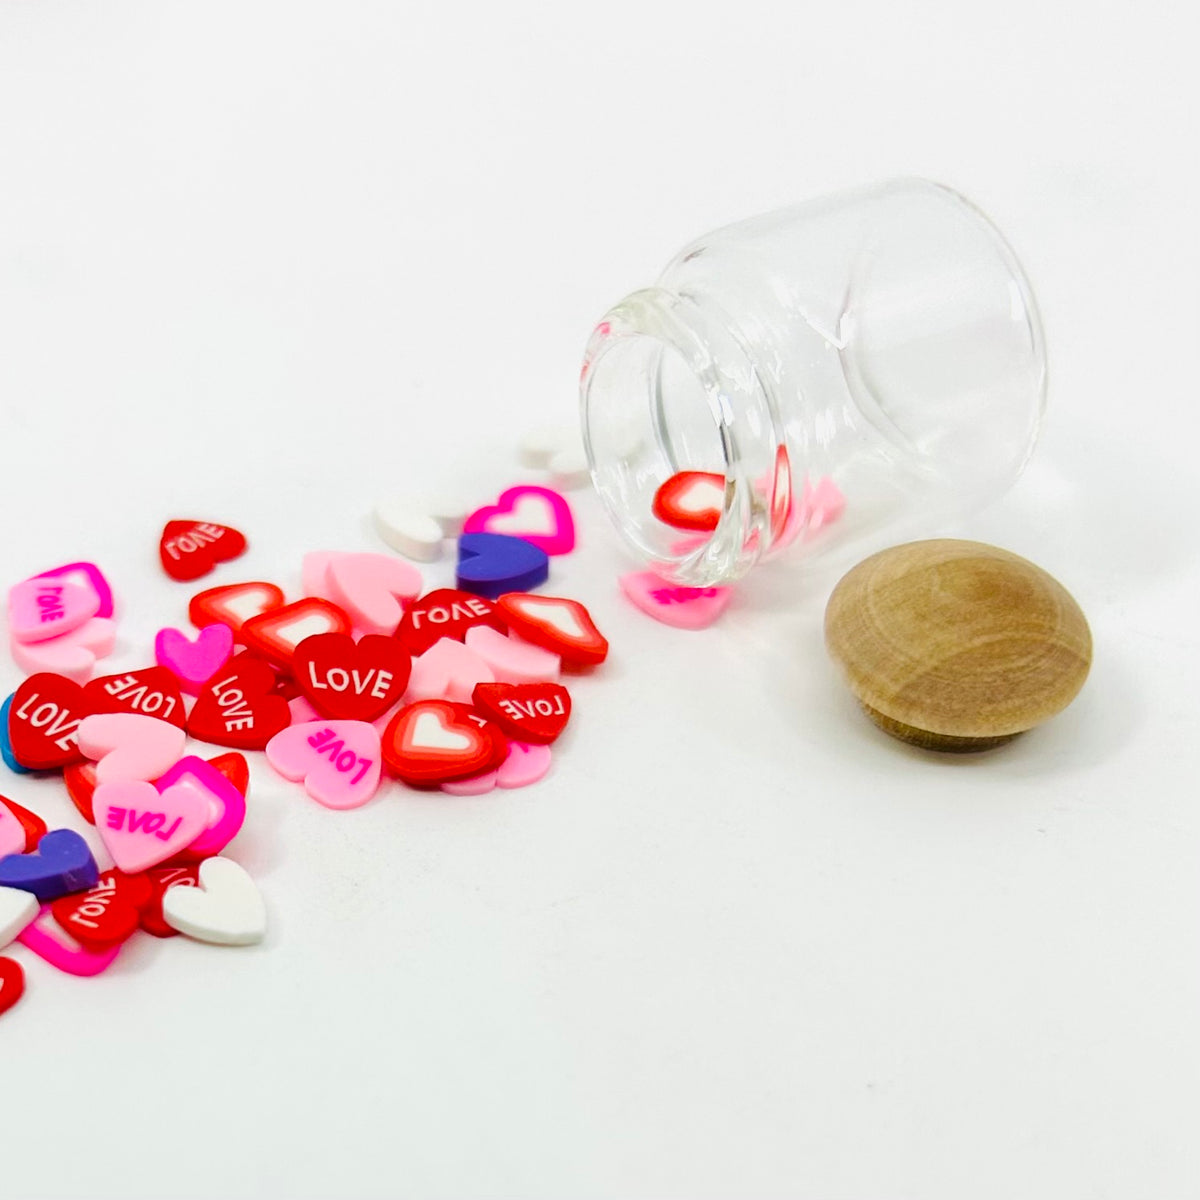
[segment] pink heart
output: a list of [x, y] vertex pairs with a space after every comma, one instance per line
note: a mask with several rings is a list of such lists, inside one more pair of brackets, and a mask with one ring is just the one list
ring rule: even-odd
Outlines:
[[529, 485], [521, 485], [507, 490], [501, 494], [496, 505], [482, 507], [468, 517], [462, 529], [466, 533], [483, 532], [515, 536], [531, 543], [550, 555], [562, 555], [570, 552], [575, 547], [575, 529], [572, 513], [565, 498], [551, 489]]
[[561, 663], [559, 656], [543, 648], [501, 633], [489, 626], [479, 625], [469, 629], [465, 636], [465, 645], [487, 665], [496, 681], [518, 684], [557, 680], [559, 676]]
[[187, 857], [197, 859], [219, 854], [240, 830], [244, 822], [246, 810], [245, 798], [234, 783], [205, 760], [194, 756], [189, 756], [180, 760], [154, 784], [160, 792], [173, 788], [187, 789], [199, 795], [209, 809], [205, 830], [187, 847]]
[[14, 640], [10, 642], [11, 653], [19, 668], [28, 674], [45, 671], [62, 675], [80, 684], [89, 680], [97, 658], [110, 654], [115, 642], [116, 624], [109, 618], [93, 617], [69, 632], [45, 641], [27, 644]]
[[444, 782], [439, 785], [441, 790], [449, 794], [460, 796], [468, 796], [485, 794], [498, 786], [502, 788], [515, 788], [529, 785], [542, 779], [550, 768], [552, 756], [549, 746], [510, 741], [506, 759], [497, 770], [464, 779]]
[[192, 694], [198, 694], [206, 683], [231, 657], [234, 645], [233, 629], [224, 624], [211, 624], [202, 628], [194, 641], [177, 629], [165, 628], [159, 631], [155, 640], [155, 661], [177, 676], [183, 689]]
[[407, 703], [428, 699], [445, 699], [470, 704], [474, 687], [481, 682], [494, 682], [495, 678], [487, 664], [462, 642], [448, 638], [441, 638], [423, 654], [415, 658], [404, 699]]
[[207, 828], [211, 811], [207, 798], [195, 789], [177, 784], [160, 791], [150, 782], [127, 779], [98, 785], [93, 796], [93, 809], [97, 829], [116, 866], [126, 873], [137, 873], [164, 861], [192, 844]]
[[12, 638], [21, 643], [36, 643], [68, 633], [97, 615], [101, 600], [93, 589], [65, 579], [33, 578], [18, 583], [9, 591], [9, 619]]
[[329, 808], [341, 810], [356, 808], [369, 801], [378, 787], [381, 773], [381, 744], [379, 732], [367, 722], [347, 720], [335, 721], [316, 720], [292, 726], [276, 735], [265, 747], [269, 764], [283, 777], [296, 782], [303, 781], [309, 796]]
[[669, 583], [650, 571], [624, 574], [619, 581], [622, 590], [632, 603], [662, 623], [684, 629], [698, 630], [712, 624], [729, 604], [733, 589], [725, 587], [696, 588], [682, 587]]
[[186, 740], [184, 731], [169, 723], [154, 717], [131, 713], [103, 713], [89, 715], [82, 720], [77, 729], [78, 746], [84, 755], [97, 761], [96, 776], [97, 784], [158, 779], [182, 756]]
[[0, 858], [10, 854], [17, 854], [24, 853], [26, 844], [25, 830], [12, 814], [1, 797], [0, 800]]
[[90, 590], [96, 595], [98, 604], [96, 616], [102, 618], [110, 618], [114, 616], [113, 596], [106, 578], [94, 563], [86, 562], [74, 562], [43, 572], [35, 578], [42, 580], [49, 579], [66, 580]]
[[390, 636], [395, 632], [403, 615], [404, 604], [416, 599], [421, 593], [423, 585], [419, 572], [408, 563], [386, 555], [366, 553], [332, 555], [328, 560], [325, 579], [332, 601], [344, 609], [357, 629], [363, 632]]
[[328, 551], [311, 551], [304, 555], [301, 568], [301, 584], [304, 595], [321, 598], [336, 603], [327, 582], [327, 574], [329, 565], [334, 558], [339, 557], [342, 552]]

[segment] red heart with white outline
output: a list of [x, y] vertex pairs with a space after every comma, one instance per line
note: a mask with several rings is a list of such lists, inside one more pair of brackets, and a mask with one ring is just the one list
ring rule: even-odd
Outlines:
[[246, 621], [241, 628], [240, 637], [246, 647], [264, 658], [290, 672], [295, 650], [306, 638], [324, 633], [351, 633], [351, 622], [349, 616], [333, 602], [317, 597], [309, 597], [267, 612]]
[[160, 538], [160, 560], [168, 576], [178, 581], [192, 580], [208, 573], [220, 562], [232, 559], [242, 554], [246, 548], [246, 540], [240, 532], [233, 528], [209, 522], [182, 520], [172, 520], [167, 523]]
[[657, 489], [652, 502], [652, 513], [661, 521], [676, 528], [704, 531], [716, 530], [723, 512], [726, 483], [725, 476], [716, 473], [696, 471], [682, 471], [671, 476]]
[[500, 765], [507, 753], [507, 740], [497, 726], [481, 717], [468, 705], [442, 700], [426, 700], [404, 707], [391, 719], [383, 738], [383, 756], [390, 770], [404, 782], [417, 786], [432, 786], [442, 781], [480, 774]]
[[239, 638], [243, 624], [252, 618], [285, 606], [284, 592], [274, 584], [260, 581], [251, 581], [242, 583], [220, 586], [200, 592], [190, 600], [188, 613], [189, 619], [198, 629], [213, 623], [225, 624], [234, 631], [235, 638]]
[[370, 722], [385, 714], [403, 696], [411, 671], [411, 657], [395, 638], [369, 634], [356, 643], [350, 635], [331, 633], [309, 637], [297, 647], [293, 662], [293, 668], [302, 693], [319, 713], [326, 718]]
[[501, 614], [508, 623], [511, 631], [525, 640], [557, 654], [565, 664], [576, 666], [590, 666], [604, 661], [608, 652], [608, 643], [583, 605], [575, 600], [530, 593], [513, 592], [503, 595], [497, 603]]

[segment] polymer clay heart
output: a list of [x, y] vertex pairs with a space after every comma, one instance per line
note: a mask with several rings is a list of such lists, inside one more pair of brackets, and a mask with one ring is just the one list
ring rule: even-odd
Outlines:
[[230, 527], [208, 522], [173, 520], [166, 523], [160, 539], [160, 558], [163, 568], [170, 577], [178, 581], [192, 580], [210, 572], [218, 563], [238, 557], [246, 550], [246, 540], [240, 532]]
[[471, 698], [478, 711], [496, 723], [507, 736], [520, 742], [536, 744], [549, 744], [557, 738], [570, 718], [571, 700], [567, 689], [558, 683], [546, 682], [519, 684], [497, 682], [478, 684]]
[[9, 737], [13, 753], [22, 766], [30, 770], [52, 770], [80, 760], [84, 757], [78, 743], [78, 727], [89, 711], [83, 689], [77, 682], [54, 673], [42, 672], [29, 677], [15, 691], [9, 713]]
[[411, 657], [398, 640], [380, 635], [366, 635], [356, 643], [349, 635], [333, 633], [309, 637], [297, 647], [293, 662], [296, 678], [303, 694], [320, 714], [328, 718], [370, 722], [387, 712], [404, 694], [411, 671]]
[[26, 852], [26, 832], [24, 827], [16, 818], [9, 808], [4, 798], [0, 796], [0, 857], [10, 854], [18, 854]]
[[239, 636], [243, 625], [247, 620], [282, 607], [286, 601], [283, 591], [273, 584], [259, 580], [210, 588], [197, 594], [191, 599], [188, 610], [189, 620], [199, 628], [215, 623], [226, 624], [233, 632], [236, 640]]
[[159, 868], [146, 873], [151, 887], [150, 901], [140, 909], [140, 923], [143, 930], [158, 938], [176, 937], [179, 932], [165, 922], [162, 911], [163, 896], [168, 888], [177, 885], [181, 887], [199, 887], [199, 863]]
[[51, 905], [42, 905], [37, 918], [20, 933], [18, 941], [51, 965], [66, 973], [81, 977], [95, 976], [108, 968], [118, 955], [122, 943], [94, 950], [84, 946], [61, 926], [55, 918]]
[[240, 754], [220, 757], [240, 760], [242, 771], [238, 771], [235, 764], [228, 764], [235, 771], [235, 778], [228, 777], [217, 765], [220, 759], [209, 761], [193, 756], [184, 757], [155, 782], [156, 789], [165, 796], [168, 792], [175, 796], [184, 791], [196, 796], [206, 812], [204, 829], [174, 855], [183, 861], [198, 861], [221, 852], [238, 833], [244, 823], [246, 811], [245, 784], [238, 786], [236, 776], [246, 771], [246, 761]]
[[572, 599], [515, 592], [502, 595], [497, 603], [497, 608], [508, 624], [511, 632], [558, 655], [564, 663], [576, 666], [591, 666], [604, 661], [608, 652], [608, 642], [597, 628], [588, 611], [581, 603]]
[[110, 654], [116, 639], [116, 624], [110, 619], [94, 617], [69, 632], [45, 641], [28, 644], [12, 641], [10, 647], [13, 658], [21, 670], [27, 673], [44, 672], [59, 674], [81, 684], [90, 678], [97, 659]]
[[465, 519], [463, 529], [465, 534], [490, 533], [518, 537], [534, 545], [549, 555], [568, 554], [575, 546], [575, 531], [573, 518], [569, 505], [563, 496], [549, 488], [521, 484], [502, 493], [496, 505], [482, 507]]
[[227, 752], [207, 760], [208, 765], [223, 775], [238, 791], [244, 798], [247, 794], [249, 783], [249, 768], [248, 763], [244, 755], [238, 752]]
[[261, 895], [250, 876], [234, 861], [221, 857], [211, 857], [198, 865], [198, 886], [190, 887], [173, 884], [167, 887], [162, 900], [162, 913], [165, 922], [177, 931], [200, 941], [228, 945], [248, 945], [262, 940], [266, 930], [266, 912]]
[[119, 782], [98, 784], [93, 797], [93, 808], [98, 832], [118, 869], [130, 873], [144, 871], [163, 862], [188, 846], [207, 828], [211, 813], [206, 798], [195, 789], [180, 785], [169, 786], [161, 791], [151, 783], [137, 780], [124, 780]]
[[[41, 817], [4, 796], [0, 797], [0, 843], [7, 847], [0, 855], [11, 853], [28, 853], [33, 851], [47, 831], [47, 824]], [[20, 833], [20, 841], [16, 831], [19, 827]]]
[[93, 950], [104, 949], [125, 941], [139, 928], [141, 907], [150, 901], [152, 889], [148, 876], [141, 874], [127, 874], [116, 868], [102, 873], [96, 885], [87, 891], [65, 896], [53, 901], [50, 907], [56, 921], [84, 947]]
[[10, 631], [13, 638], [22, 643], [40, 642], [74, 630], [96, 615], [100, 604], [100, 599], [93, 589], [65, 580], [34, 578], [20, 582], [9, 591], [8, 603]]
[[622, 591], [633, 604], [662, 623], [679, 628], [697, 630], [712, 624], [727, 607], [732, 597], [732, 589], [725, 587], [693, 588], [677, 586], [666, 581], [651, 571], [624, 574], [619, 581]]
[[96, 617], [104, 619], [113, 618], [114, 608], [112, 591], [104, 575], [94, 563], [86, 562], [74, 562], [41, 573], [33, 578], [40, 580], [50, 579], [69, 582], [91, 590], [97, 598]]
[[469, 706], [442, 700], [426, 700], [404, 707], [390, 722], [383, 739], [383, 754], [389, 769], [402, 780], [416, 786], [432, 786], [445, 780], [479, 774], [499, 766], [507, 753], [507, 741], [496, 726], [475, 714]]
[[0, 957], [0, 1014], [4, 1013], [13, 1007], [20, 999], [24, 992], [25, 980], [23, 968], [16, 960], [5, 957]]
[[531, 643], [501, 634], [486, 626], [478, 626], [466, 632], [466, 647], [488, 665], [494, 680], [512, 683], [530, 683], [556, 679], [559, 675], [560, 661], [557, 655]]
[[78, 745], [84, 755], [96, 762], [96, 781], [100, 785], [122, 781], [143, 781], [156, 779], [178, 760], [183, 753], [186, 737], [184, 731], [170, 723], [136, 713], [99, 713], [85, 717], [78, 727]]
[[501, 633], [507, 632], [507, 625], [494, 604], [484, 597], [455, 589], [438, 589], [419, 598], [406, 609], [395, 636], [408, 653], [415, 656], [422, 654], [441, 638], [463, 641], [468, 629], [479, 624], [487, 625]]
[[241, 639], [248, 649], [290, 672], [293, 655], [298, 645], [308, 637], [323, 633], [337, 633], [348, 634], [352, 631], [350, 618], [342, 609], [326, 599], [311, 596], [279, 608], [271, 610], [245, 621], [241, 629]]
[[407, 557], [419, 561], [434, 561], [441, 556], [444, 534], [441, 525], [416, 502], [398, 498], [376, 504], [373, 514], [376, 530], [387, 544]]
[[521, 538], [495, 533], [463, 533], [458, 542], [458, 561], [456, 580], [458, 589], [494, 599], [509, 591], [528, 591], [545, 582], [549, 573], [549, 559], [544, 550]]
[[119, 674], [99, 677], [84, 684], [83, 695], [89, 713], [114, 712], [127, 712], [160, 719], [181, 728], [185, 726], [186, 715], [178, 681], [175, 675], [164, 667], [156, 666]]
[[287, 700], [274, 692], [276, 678], [274, 670], [265, 662], [245, 652], [236, 656], [201, 692], [189, 716], [187, 728], [190, 735], [198, 740], [238, 749], [262, 749], [272, 737], [291, 723]]
[[37, 898], [27, 891], [20, 889], [5, 887], [0, 887], [0, 949], [3, 949], [19, 936], [22, 930], [36, 918], [40, 906]]
[[443, 637], [413, 661], [405, 698], [411, 700], [444, 699], [465, 702], [469, 700], [476, 684], [493, 681], [494, 675], [486, 663], [463, 643]]
[[99, 872], [89, 847], [80, 835], [69, 829], [55, 829], [42, 836], [34, 853], [8, 855], [0, 860], [0, 886], [17, 888], [30, 892], [43, 902], [49, 902], [63, 895], [89, 888], [97, 882]]
[[360, 720], [319, 720], [291, 726], [274, 737], [265, 749], [268, 762], [284, 778], [297, 782], [303, 781], [310, 797], [329, 808], [343, 810], [359, 807], [371, 799], [377, 789], [381, 773], [381, 746], [379, 733], [372, 725]]
[[176, 676], [183, 690], [196, 695], [208, 680], [228, 662], [233, 652], [234, 636], [232, 629], [221, 622], [202, 627], [194, 640], [177, 629], [165, 628], [159, 631], [155, 640], [155, 661]]
[[684, 470], [673, 475], [656, 489], [650, 510], [659, 520], [676, 528], [704, 531], [711, 531], [717, 528], [724, 509], [726, 482], [725, 476], [717, 473]]
[[332, 555], [326, 569], [326, 582], [334, 600], [349, 616], [354, 626], [365, 633], [392, 636], [402, 619], [405, 604], [417, 598], [423, 589], [420, 573], [409, 564], [388, 555], [363, 553]]

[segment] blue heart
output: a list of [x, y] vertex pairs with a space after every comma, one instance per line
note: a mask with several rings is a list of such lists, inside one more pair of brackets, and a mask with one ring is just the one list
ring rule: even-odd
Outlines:
[[458, 542], [457, 588], [491, 599], [513, 591], [529, 591], [546, 581], [549, 573], [549, 557], [542, 549], [523, 539], [507, 535], [480, 532], [461, 535]]
[[36, 852], [27, 854], [11, 854], [0, 858], [0, 885], [30, 892], [45, 904], [61, 896], [93, 888], [98, 881], [99, 871], [88, 844], [77, 832], [66, 829], [48, 831], [40, 840]]
[[0, 707], [0, 757], [13, 772], [20, 774], [27, 774], [31, 773], [30, 769], [20, 764], [13, 753], [9, 732], [9, 716], [15, 693], [5, 699]]

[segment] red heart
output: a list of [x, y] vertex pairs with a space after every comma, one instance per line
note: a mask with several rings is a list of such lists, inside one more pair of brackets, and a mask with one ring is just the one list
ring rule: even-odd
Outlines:
[[21, 826], [25, 835], [25, 853], [33, 853], [43, 835], [47, 833], [48, 828], [46, 823], [36, 814], [26, 809], [0, 794], [0, 801], [12, 816]]
[[420, 656], [442, 637], [464, 642], [467, 630], [477, 625], [487, 625], [502, 633], [507, 633], [507, 625], [493, 603], [481, 596], [454, 589], [438, 589], [420, 598], [408, 607], [394, 635], [410, 655]]
[[51, 909], [57, 923], [87, 949], [103, 949], [124, 941], [139, 927], [140, 909], [151, 902], [153, 888], [147, 874], [128, 875], [114, 868], [101, 874], [96, 886], [86, 891], [64, 896], [52, 902]]
[[90, 713], [128, 712], [156, 717], [181, 728], [185, 727], [186, 716], [177, 677], [165, 667], [155, 666], [121, 674], [98, 677], [84, 685], [83, 696]]
[[24, 990], [24, 971], [20, 964], [15, 960], [5, 957], [0, 957], [0, 1015], [12, 1007], [20, 998]]
[[303, 694], [321, 715], [331, 719], [373, 721], [388, 711], [403, 696], [411, 670], [411, 658], [396, 638], [382, 635], [366, 635], [357, 643], [347, 634], [330, 633], [315, 635], [304, 640], [297, 648], [293, 662], [296, 678]]
[[670, 476], [656, 491], [651, 505], [654, 516], [665, 523], [677, 528], [707, 532], [717, 529], [723, 510], [723, 498], [726, 485], [725, 476], [717, 473], [694, 471], [683, 471]]
[[596, 626], [585, 606], [572, 599], [513, 591], [500, 597], [497, 607], [513, 632], [525, 640], [558, 654], [564, 664], [581, 667], [594, 665], [604, 661], [608, 652], [608, 642]]
[[521, 742], [545, 744], [553, 742], [565, 727], [571, 713], [571, 699], [566, 687], [553, 682], [515, 684], [499, 682], [477, 684], [473, 693], [474, 704], [481, 713], [495, 722], [509, 737]]
[[189, 606], [189, 619], [199, 629], [216, 622], [229, 626], [237, 639], [246, 620], [283, 606], [285, 602], [284, 592], [274, 584], [258, 581], [212, 587], [193, 596]]
[[239, 635], [246, 647], [289, 672], [296, 648], [306, 637], [333, 632], [347, 634], [351, 633], [351, 622], [345, 612], [331, 602], [317, 597], [308, 597], [277, 609], [266, 612], [245, 622]]
[[402, 708], [390, 721], [382, 740], [384, 760], [393, 773], [405, 782], [417, 786], [431, 786], [443, 781], [481, 774], [499, 766], [507, 754], [507, 740], [497, 726], [479, 716], [468, 705], [442, 700], [424, 700]]
[[177, 936], [177, 931], [165, 923], [162, 911], [162, 901], [167, 888], [173, 885], [198, 887], [200, 862], [182, 866], [176, 866], [152, 870], [147, 873], [151, 889], [150, 900], [141, 908], [140, 921], [142, 929], [156, 937], [163, 938]]
[[76, 735], [78, 724], [90, 711], [80, 684], [58, 674], [43, 672], [30, 676], [18, 688], [13, 697], [9, 715], [9, 735], [13, 754], [21, 765], [32, 770], [52, 770], [84, 759], [77, 744]]
[[270, 738], [290, 724], [291, 714], [286, 700], [274, 693], [276, 682], [275, 672], [266, 662], [243, 652], [236, 656], [206, 684], [188, 718], [187, 732], [198, 740], [239, 749], [263, 749]]
[[210, 572], [217, 563], [235, 558], [244, 552], [247, 544], [243, 535], [235, 529], [209, 522], [185, 520], [172, 520], [167, 523], [160, 538], [160, 558], [164, 569], [171, 578], [180, 581], [192, 580]]
[[207, 760], [208, 764], [225, 776], [244, 797], [247, 793], [249, 782], [249, 768], [247, 760], [242, 754], [235, 752], [229, 752]]

